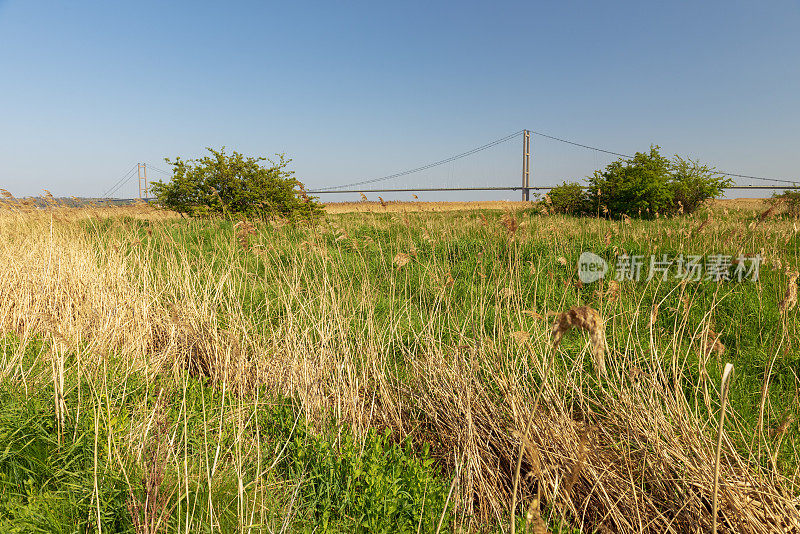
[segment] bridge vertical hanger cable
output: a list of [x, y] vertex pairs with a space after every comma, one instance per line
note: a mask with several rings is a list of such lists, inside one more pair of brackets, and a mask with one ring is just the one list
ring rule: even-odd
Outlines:
[[133, 174], [136, 164], [133, 164], [130, 168], [118, 181], [102, 194], [100, 198], [107, 198], [111, 195], [115, 193], [124, 185], [129, 181]]

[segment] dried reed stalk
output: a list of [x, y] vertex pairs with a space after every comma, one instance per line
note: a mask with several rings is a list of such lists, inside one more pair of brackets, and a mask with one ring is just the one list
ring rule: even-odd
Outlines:
[[715, 457], [712, 508], [712, 533], [716, 534], [717, 530], [718, 498], [718, 494], [720, 470], [721, 454], [724, 429], [724, 423], [731, 377], [733, 370], [733, 365], [727, 362], [723, 372], [721, 388], [721, 400], [720, 415], [717, 436], [716, 452]]

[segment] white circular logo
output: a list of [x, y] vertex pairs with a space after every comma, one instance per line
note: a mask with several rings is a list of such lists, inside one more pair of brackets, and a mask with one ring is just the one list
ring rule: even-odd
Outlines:
[[603, 278], [608, 269], [606, 261], [601, 257], [591, 252], [585, 251], [580, 256], [578, 262], [578, 271], [579, 279], [584, 283], [591, 283]]

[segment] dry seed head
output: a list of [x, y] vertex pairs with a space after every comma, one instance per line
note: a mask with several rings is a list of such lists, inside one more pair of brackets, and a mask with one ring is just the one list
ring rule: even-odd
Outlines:
[[779, 426], [774, 430], [773, 435], [777, 438], [782, 438], [788, 430], [794, 421], [794, 418], [792, 414], [787, 414], [786, 416]]
[[361, 200], [365, 202], [368, 200], [365, 194], [364, 193], [360, 193]]
[[610, 280], [608, 289], [605, 294], [608, 299], [609, 303], [613, 303], [620, 299], [621, 288], [619, 282], [615, 280]]
[[514, 235], [521, 225], [514, 214], [509, 211], [506, 211], [501, 219], [501, 225], [505, 227], [509, 234], [510, 235]]
[[241, 247], [246, 250], [250, 248], [250, 237], [256, 235], [257, 232], [253, 224], [248, 221], [239, 221], [234, 226], [235, 232], [235, 236]]
[[651, 327], [655, 326], [658, 316], [659, 308], [657, 304], [654, 304], [651, 310], [648, 326]]
[[399, 252], [401, 253], [396, 254], [392, 262], [397, 266], [398, 269], [408, 264], [411, 260], [410, 255], [405, 253]]
[[574, 307], [569, 310], [558, 315], [552, 326], [551, 332], [553, 340], [553, 349], [557, 348], [565, 333], [575, 326], [589, 333], [596, 370], [603, 376], [606, 376], [605, 359], [605, 327], [604, 322], [598, 311], [588, 306]]
[[780, 309], [783, 314], [793, 309], [797, 304], [797, 284], [798, 274], [797, 270], [792, 272], [788, 273], [789, 279], [787, 288], [784, 299], [780, 303]]
[[704, 356], [707, 358], [712, 352], [716, 352], [718, 358], [722, 358], [725, 351], [725, 347], [720, 340], [721, 334], [716, 332], [713, 328], [713, 324], [709, 324], [703, 337], [702, 343]]

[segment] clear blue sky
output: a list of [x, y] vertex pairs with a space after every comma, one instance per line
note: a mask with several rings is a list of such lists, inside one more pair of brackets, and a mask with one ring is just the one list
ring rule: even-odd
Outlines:
[[[363, 2], [81, 2], [0, 0], [0, 186], [18, 195], [38, 195], [45, 187], [57, 195], [98, 196], [138, 160], [165, 168], [164, 157], [201, 155], [205, 146], [225, 146], [249, 154], [287, 153], [299, 178], [311, 188], [382, 176], [450, 156], [526, 127], [627, 154], [659, 143], [667, 154], [689, 155], [732, 172], [800, 179], [800, 2]], [[405, 181], [411, 184], [518, 184], [520, 169], [520, 144], [516, 141]], [[548, 184], [583, 177], [609, 158], [533, 137], [533, 183]], [[118, 195], [135, 196], [138, 188], [133, 180]]]

